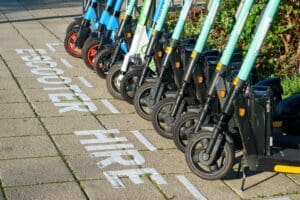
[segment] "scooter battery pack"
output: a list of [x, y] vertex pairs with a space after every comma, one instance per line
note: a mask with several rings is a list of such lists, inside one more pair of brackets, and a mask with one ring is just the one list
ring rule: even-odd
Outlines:
[[250, 117], [253, 133], [255, 137], [257, 148], [260, 152], [257, 153], [265, 155], [268, 153], [268, 149], [265, 148], [269, 142], [271, 134], [272, 128], [272, 115], [273, 95], [272, 90], [270, 87], [262, 86], [253, 86], [251, 87], [250, 96], [250, 101], [249, 103], [250, 109], [248, 109], [250, 112]]

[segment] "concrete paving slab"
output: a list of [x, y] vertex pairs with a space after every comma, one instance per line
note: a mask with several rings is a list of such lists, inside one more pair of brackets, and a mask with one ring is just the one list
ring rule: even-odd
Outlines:
[[299, 185], [300, 185], [300, 175], [294, 174], [286, 174], [286, 176], [293, 180], [293, 181]]
[[42, 84], [37, 81], [37, 76], [34, 77], [17, 77], [17, 79], [24, 90], [27, 89], [42, 89], [46, 86]]
[[0, 156], [1, 160], [8, 159], [26, 158], [35, 157], [54, 156], [58, 155], [58, 154], [54, 146], [51, 142], [48, 136], [27, 136], [25, 137], [18, 137], [4, 138], [0, 138]]
[[[33, 105], [38, 115], [42, 117], [51, 117], [70, 116], [75, 116], [73, 117], [82, 116], [88, 116], [92, 114], [89, 112], [74, 111], [74, 110], [69, 111], [61, 113], [60, 114], [59, 110], [65, 108], [65, 106], [61, 107], [57, 107], [51, 102], [34, 102]], [[80, 103], [80, 101], [76, 101], [75, 103]], [[98, 110], [102, 108], [97, 107]], [[104, 108], [102, 110], [107, 108], [102, 107]], [[98, 106], [97, 104], [96, 106]]]
[[0, 103], [22, 103], [26, 102], [26, 100], [20, 90], [19, 91], [17, 90], [0, 90]]
[[126, 102], [122, 100], [114, 99], [110, 99], [109, 101], [122, 113], [135, 113], [135, 110], [133, 105]]
[[53, 138], [55, 142], [60, 150], [64, 155], [81, 155], [88, 154], [88, 153], [84, 148], [84, 147], [80, 142], [79, 138], [75, 135], [55, 135], [57, 136], [53, 136]]
[[158, 134], [155, 130], [145, 130], [141, 131], [146, 138], [150, 141], [151, 141], [151, 143], [155, 144], [155, 145], [158, 150], [169, 149], [177, 149], [173, 141], [173, 140], [168, 139], [164, 138], [159, 135]]
[[5, 103], [1, 104], [0, 105], [0, 119], [11, 118], [20, 118], [33, 117], [35, 116], [33, 112], [28, 104], [29, 103], [14, 103], [10, 104]]
[[61, 159], [62, 158], [56, 157], [47, 157], [43, 158], [32, 158], [28, 159], [6, 160], [0, 161], [0, 176], [2, 177], [3, 187], [10, 186], [15, 186], [46, 183], [52, 182], [73, 181], [73, 177], [72, 176]]
[[150, 200], [161, 200], [165, 198], [159, 193], [159, 192], [151, 183], [150, 181], [146, 180], [146, 178], [142, 178], [145, 182], [144, 184], [136, 185], [133, 184], [130, 180], [126, 178], [122, 178], [122, 183], [123, 181], [127, 188], [117, 189], [112, 188], [109, 182], [105, 180], [86, 181], [82, 183], [90, 198], [95, 200], [99, 199], [110, 199], [115, 200], [120, 199], [120, 197], [125, 200], [137, 199]]
[[67, 161], [71, 167], [74, 173], [78, 179], [82, 181], [87, 180], [92, 180], [99, 179], [106, 180], [106, 178], [103, 173], [103, 172], [112, 170], [116, 170], [135, 169], [139, 167], [135, 166], [125, 166], [118, 164], [112, 164], [104, 168], [98, 168], [97, 163], [105, 159], [106, 158], [96, 158], [92, 157], [89, 155], [73, 155], [71, 156], [67, 156], [65, 157]]
[[241, 183], [241, 179], [237, 179], [227, 180], [224, 182], [243, 198], [248, 199], [258, 197], [270, 197], [276, 195], [288, 194], [292, 194], [296, 193], [300, 191], [300, 186], [296, 184], [282, 174], [278, 174], [270, 172], [263, 172], [265, 173], [261, 173], [250, 176], [247, 177], [245, 185], [245, 191], [242, 192], [240, 189]]
[[0, 60], [0, 78], [10, 77], [11, 75], [8, 70], [4, 63], [3, 64], [2, 60]]
[[101, 115], [97, 116], [107, 129], [111, 129], [128, 130], [143, 130], [152, 129], [152, 123], [141, 118], [136, 114], [115, 114], [113, 115]]
[[19, 90], [19, 89], [14, 79], [12, 78], [14, 77], [8, 76], [6, 77], [4, 77], [0, 79], [0, 90]]
[[[203, 180], [191, 173], [187, 173], [183, 175], [185, 176], [185, 178], [196, 188], [201, 195], [210, 200], [224, 200], [222, 199], [238, 200], [241, 198], [229, 188], [221, 181], [207, 181]], [[195, 198], [191, 192], [191, 188], [187, 189], [183, 184], [177, 177], [178, 175], [176, 174], [173, 174], [169, 175], [163, 175], [164, 179], [169, 183], [165, 185], [159, 185], [159, 188], [166, 194], [169, 199], [179, 199], [177, 200], [184, 199], [195, 199]], [[181, 176], [182, 176], [182, 174], [178, 174]]]
[[293, 200], [299, 200], [300, 198], [300, 194], [296, 194], [294, 195], [289, 195], [289, 198]]
[[[24, 62], [22, 61], [16, 60], [18, 61], [8, 61], [8, 63], [9, 67], [14, 75], [17, 79], [18, 80], [22, 79], [19, 77], [31, 78], [35, 80], [36, 80], [36, 75], [32, 74], [30, 70], [26, 67]], [[9, 62], [18, 63], [16, 64], [12, 64]], [[23, 85], [22, 86], [23, 88]]]
[[163, 174], [177, 173], [185, 173], [190, 172], [190, 171], [186, 163], [184, 154], [183, 154], [176, 149], [172, 150], [162, 150], [150, 152], [151, 151], [145, 151], [142, 153], [144, 157], [147, 162], [142, 166], [145, 167], [154, 167], [158, 171]]
[[[58, 90], [54, 92], [52, 91], [47, 91], [43, 89], [24, 89], [24, 92], [26, 96], [29, 100], [31, 102], [51, 102], [51, 100], [49, 96], [47, 95], [53, 93], [57, 94], [66, 93], [71, 93], [73, 92], [69, 89], [58, 91]], [[67, 101], [67, 100], [62, 97], [61, 100], [62, 102]]]
[[51, 135], [60, 134], [73, 134], [75, 130], [76, 131], [81, 130], [91, 130], [104, 129], [98, 121], [92, 116], [88, 115], [89, 116], [75, 116], [77, 117], [69, 116], [58, 117], [42, 118], [43, 122], [49, 131]]
[[0, 137], [22, 136], [29, 135], [43, 135], [46, 133], [45, 132], [41, 124], [38, 119], [34, 118], [25, 118], [23, 119], [0, 119]]
[[55, 199], [76, 200], [80, 200], [85, 199], [85, 197], [79, 187], [75, 182], [68, 182], [64, 183], [46, 184], [30, 186], [19, 187], [5, 188], [5, 192], [7, 196], [8, 199], [36, 199], [51, 200]]

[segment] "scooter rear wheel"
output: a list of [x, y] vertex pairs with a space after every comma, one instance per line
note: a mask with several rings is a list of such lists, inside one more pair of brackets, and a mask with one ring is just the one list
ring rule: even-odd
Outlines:
[[176, 121], [175, 126], [172, 127], [173, 139], [175, 144], [178, 149], [184, 153], [186, 148], [187, 142], [188, 144], [189, 139], [191, 139], [194, 132], [194, 127], [198, 120], [200, 115], [198, 114], [200, 113], [191, 112], [189, 112], [184, 114]]
[[67, 34], [64, 40], [64, 47], [67, 53], [72, 56], [77, 58], [81, 58], [82, 52], [82, 50], [77, 48], [76, 43], [78, 36], [79, 29], [73, 29]]
[[193, 137], [189, 142], [186, 149], [185, 154], [187, 163], [192, 172], [198, 176], [204, 179], [211, 180], [215, 180], [220, 179], [227, 175], [232, 168], [233, 163], [234, 159], [234, 153], [233, 149], [232, 144], [225, 140], [223, 142], [220, 147], [219, 151], [217, 153], [215, 161], [210, 165], [204, 164], [201, 155], [207, 147], [212, 133], [208, 131], [202, 131], [193, 136]]
[[122, 97], [119, 90], [118, 81], [119, 75], [121, 75], [121, 66], [119, 65], [114, 65], [109, 71], [107, 75], [106, 82], [107, 88], [110, 94], [114, 97], [118, 99], [122, 99]]
[[173, 137], [172, 131], [171, 130], [173, 125], [175, 125], [176, 117], [171, 117], [171, 112], [176, 100], [175, 98], [165, 98], [156, 104], [152, 111], [152, 124], [157, 133], [163, 137], [167, 138], [168, 139], [172, 139]]
[[108, 65], [109, 62], [111, 62], [111, 58], [113, 51], [112, 53], [111, 49], [104, 49], [97, 53], [97, 54], [95, 58], [94, 67], [95, 70], [98, 76], [105, 79], [107, 74], [109, 70]]
[[94, 70], [94, 67], [95, 57], [99, 49], [99, 40], [95, 38], [91, 37], [89, 37], [85, 42], [82, 49], [82, 58], [85, 64], [89, 69]]
[[144, 83], [136, 92], [134, 98], [134, 107], [139, 116], [146, 120], [151, 121], [152, 117], [151, 116], [151, 108], [149, 108], [146, 102], [146, 98], [150, 96], [150, 93], [153, 86], [154, 88], [154, 83]]
[[138, 86], [139, 82], [142, 72], [142, 70], [136, 69], [135, 69], [126, 73], [122, 79], [121, 83], [120, 84], [120, 93], [124, 100], [131, 104], [133, 104], [133, 101], [136, 90]]

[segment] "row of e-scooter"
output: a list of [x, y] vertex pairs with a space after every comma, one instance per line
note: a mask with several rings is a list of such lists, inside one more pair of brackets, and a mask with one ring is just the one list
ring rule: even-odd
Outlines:
[[[209, 180], [220, 179], [227, 175], [237, 160], [235, 154], [236, 150], [242, 150], [243, 154], [239, 165], [242, 170], [246, 167], [254, 171], [273, 171], [287, 173], [300, 173], [300, 95], [298, 94], [282, 99], [283, 91], [279, 77], [258, 81], [256, 72], [255, 63], [261, 47], [280, 4], [280, 0], [269, 0], [260, 16], [252, 41], [244, 58], [241, 52], [236, 51], [236, 47], [250, 12], [255, 3], [260, 3], [254, 0], [241, 0], [235, 16], [235, 23], [223, 52], [213, 49], [206, 49], [207, 41], [223, 0], [211, 0], [208, 6], [208, 11], [198, 36], [184, 40], [181, 38], [189, 12], [195, 5], [194, 0], [185, 0], [180, 8], [180, 13], [175, 28], [172, 33], [167, 32], [167, 17], [172, 10], [178, 9], [171, 0], [144, 0], [141, 5], [137, 7], [137, 0], [131, 0], [126, 7], [126, 11], [122, 13], [123, 0], [108, 0], [105, 4], [97, 0], [85, 0], [83, 17], [77, 18], [68, 26], [65, 41], [66, 52], [75, 57], [81, 57], [89, 68], [93, 70], [102, 78], [106, 78], [107, 89], [114, 97], [124, 100], [134, 105], [137, 113], [143, 118], [151, 121], [158, 134], [166, 138], [173, 139], [178, 149], [185, 153], [188, 165], [193, 172], [200, 177]], [[132, 17], [138, 13], [138, 20]]]

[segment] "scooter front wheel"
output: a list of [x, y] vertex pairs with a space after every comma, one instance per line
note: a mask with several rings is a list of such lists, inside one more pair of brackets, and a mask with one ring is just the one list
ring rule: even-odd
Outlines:
[[79, 29], [73, 29], [65, 36], [64, 43], [64, 47], [67, 53], [72, 56], [77, 58], [81, 58], [82, 52], [82, 50], [77, 48], [76, 42], [78, 38], [78, 35]]
[[83, 17], [82, 19], [82, 17], [80, 18], [73, 19], [75, 20], [73, 21], [67, 26], [66, 31], [66, 35], [71, 31], [75, 29], [79, 29], [82, 22]]
[[95, 56], [94, 68], [98, 76], [102, 78], [106, 78], [106, 76], [109, 70], [109, 68], [108, 66], [111, 61], [112, 54], [112, 50], [110, 49], [104, 49], [97, 53], [96, 58]]
[[89, 69], [94, 70], [94, 67], [95, 57], [99, 49], [99, 40], [95, 38], [91, 37], [89, 37], [85, 42], [82, 49], [82, 58], [85, 64]]
[[144, 83], [136, 92], [134, 98], [134, 107], [139, 116], [146, 120], [151, 121], [152, 117], [151, 116], [151, 108], [147, 102], [148, 101], [150, 96], [151, 90], [154, 86], [154, 83]]
[[136, 69], [135, 69], [126, 73], [122, 79], [121, 83], [120, 84], [120, 93], [124, 100], [131, 104], [133, 104], [133, 100], [136, 90], [138, 86], [139, 82], [142, 72], [142, 70]]
[[120, 74], [121, 76], [121, 66], [119, 65], [114, 65], [109, 71], [107, 75], [106, 82], [107, 88], [110, 94], [114, 97], [118, 99], [122, 99], [122, 97], [120, 93], [119, 86], [119, 79], [118, 81]]
[[175, 126], [172, 127], [172, 129], [173, 139], [176, 146], [180, 151], [185, 152], [185, 149], [187, 144], [190, 138], [191, 139], [192, 138], [195, 128], [194, 128], [200, 116], [199, 113], [191, 112], [189, 112], [184, 114], [176, 121]]
[[173, 125], [175, 125], [176, 117], [177, 116], [173, 117], [171, 115], [172, 109], [175, 103], [176, 99], [174, 98], [165, 98], [156, 104], [152, 111], [152, 124], [157, 133], [162, 136], [166, 138], [171, 139], [173, 138], [173, 135], [171, 130]]
[[202, 155], [207, 147], [211, 138], [212, 133], [208, 131], [201, 131], [193, 136], [193, 137], [189, 142], [186, 149], [185, 154], [187, 163], [192, 172], [198, 176], [204, 179], [211, 180], [215, 180], [220, 179], [227, 175], [232, 168], [233, 163], [234, 159], [234, 153], [232, 144], [225, 140], [222, 143], [219, 148], [215, 159], [212, 164], [208, 165], [204, 163]]

